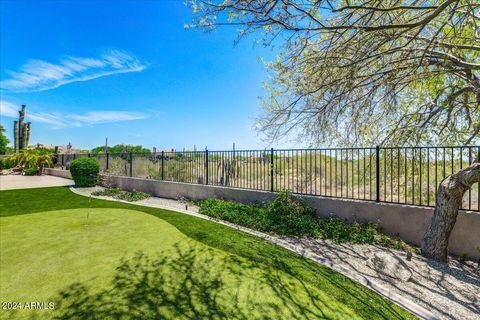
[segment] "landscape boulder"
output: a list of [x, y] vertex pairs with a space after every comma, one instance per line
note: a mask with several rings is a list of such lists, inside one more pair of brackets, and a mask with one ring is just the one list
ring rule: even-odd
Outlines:
[[3, 175], [20, 175], [22, 174], [22, 170], [18, 171], [14, 171], [14, 168], [9, 168], [11, 169], [5, 169], [1, 170], [0, 174]]

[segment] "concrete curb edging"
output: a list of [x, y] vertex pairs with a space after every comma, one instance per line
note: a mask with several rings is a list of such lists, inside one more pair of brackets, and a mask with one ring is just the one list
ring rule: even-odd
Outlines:
[[[90, 197], [98, 199], [121, 202], [134, 205], [151, 207], [169, 210], [186, 214], [227, 226], [260, 238], [269, 242], [280, 246], [327, 267], [363, 285], [407, 310], [419, 318], [428, 320], [439, 319], [439, 317], [434, 315], [431, 311], [400, 295], [391, 291], [387, 287], [375, 282], [360, 274], [352, 272], [326, 258], [316, 254], [310, 250], [297, 247], [280, 238], [273, 236], [228, 222], [219, 220], [194, 212], [167, 206], [141, 203], [141, 204], [110, 198], [90, 195]], [[69, 189], [74, 193], [81, 196], [88, 197], [81, 193], [73, 187]]]

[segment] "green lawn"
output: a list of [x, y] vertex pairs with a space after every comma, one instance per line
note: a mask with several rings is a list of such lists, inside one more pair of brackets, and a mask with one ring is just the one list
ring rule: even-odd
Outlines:
[[414, 318], [409, 313], [362, 286], [329, 269], [279, 247], [222, 225], [176, 212], [121, 203], [87, 198], [74, 194], [67, 187], [0, 191], [0, 301], [21, 301], [55, 302], [54, 310], [21, 310], [13, 313], [1, 309], [1, 318], [118, 319], [198, 318], [259, 319], [357, 319], [397, 319]]

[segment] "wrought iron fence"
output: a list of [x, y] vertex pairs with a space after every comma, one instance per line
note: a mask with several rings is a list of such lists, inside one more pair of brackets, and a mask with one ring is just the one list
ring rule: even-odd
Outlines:
[[[438, 184], [447, 176], [479, 159], [480, 155], [480, 146], [446, 146], [444, 147], [382, 147], [358, 148], [284, 149], [249, 150], [160, 152], [152, 153], [84, 154], [59, 154], [54, 156], [54, 166], [68, 168], [71, 160], [81, 157], [94, 157], [98, 159], [104, 172], [110, 174], [161, 180], [269, 191], [273, 192], [285, 189], [297, 194], [312, 195], [426, 206], [434, 206]], [[480, 188], [476, 183], [463, 199], [463, 209], [480, 211]]]

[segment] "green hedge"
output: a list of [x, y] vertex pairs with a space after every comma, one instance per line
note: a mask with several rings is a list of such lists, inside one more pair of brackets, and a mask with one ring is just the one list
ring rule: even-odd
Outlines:
[[73, 160], [70, 164], [70, 172], [74, 181], [77, 186], [82, 187], [92, 187], [96, 185], [99, 177], [100, 165], [97, 159], [91, 158], [81, 158]]

